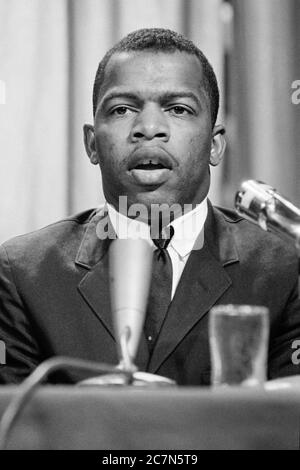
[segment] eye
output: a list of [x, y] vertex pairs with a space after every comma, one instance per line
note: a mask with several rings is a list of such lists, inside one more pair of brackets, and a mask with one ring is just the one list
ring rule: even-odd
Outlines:
[[124, 115], [130, 110], [127, 107], [123, 106], [119, 106], [117, 107], [112, 110], [112, 114], [120, 115]]
[[135, 112], [136, 110], [136, 109], [128, 105], [119, 105], [114, 107], [110, 110], [110, 114], [113, 116], [120, 117], [129, 115]]
[[168, 111], [175, 115], [180, 116], [189, 115], [187, 114], [192, 114], [192, 110], [184, 106], [180, 105], [176, 105], [169, 108]]

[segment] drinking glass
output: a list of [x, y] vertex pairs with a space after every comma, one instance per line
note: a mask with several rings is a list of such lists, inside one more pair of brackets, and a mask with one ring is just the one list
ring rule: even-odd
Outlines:
[[267, 360], [269, 331], [269, 312], [267, 308], [262, 306], [242, 305], [220, 305], [212, 308], [210, 312], [209, 323], [209, 337], [212, 368], [212, 383], [214, 386], [225, 385], [234, 385], [251, 386], [262, 385], [266, 379]]

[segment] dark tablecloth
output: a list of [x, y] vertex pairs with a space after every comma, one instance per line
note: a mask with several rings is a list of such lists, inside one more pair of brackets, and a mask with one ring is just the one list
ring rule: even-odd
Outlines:
[[[300, 383], [291, 388], [282, 387], [277, 390], [251, 389], [239, 389], [181, 388], [159, 389], [119, 388], [114, 387], [100, 388], [45, 386], [39, 389], [23, 411], [10, 437], [8, 448], [13, 449], [103, 449], [142, 450], [161, 449], [299, 449], [300, 397]], [[2, 386], [0, 390], [0, 416], [16, 391], [16, 387]]]

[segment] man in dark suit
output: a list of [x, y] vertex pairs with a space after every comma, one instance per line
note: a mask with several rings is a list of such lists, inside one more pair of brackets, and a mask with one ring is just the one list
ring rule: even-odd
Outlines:
[[[0, 290], [0, 339], [6, 343], [6, 365], [0, 366], [0, 382], [5, 383], [17, 382], [25, 377], [43, 360], [55, 355], [63, 355], [117, 364], [117, 356], [111, 317], [108, 283], [107, 255], [110, 239], [125, 233], [129, 238], [141, 233], [151, 244], [152, 206], [163, 206], [162, 217], [171, 212], [172, 237], [164, 251], [163, 263], [171, 265], [169, 301], [162, 318], [149, 323], [139, 345], [136, 362], [140, 369], [172, 378], [179, 384], [209, 384], [211, 370], [208, 339], [208, 312], [214, 304], [248, 304], [263, 305], [269, 307], [271, 324], [268, 363], [268, 378], [299, 373], [299, 366], [292, 361], [294, 341], [300, 338], [300, 309], [298, 297], [298, 269], [295, 249], [285, 244], [276, 236], [268, 234], [229, 211], [213, 208], [207, 199], [210, 182], [210, 165], [218, 165], [223, 155], [225, 146], [223, 125], [216, 125], [219, 100], [218, 88], [214, 72], [204, 55], [189, 41], [174, 32], [155, 29], [132, 33], [109, 51], [100, 64], [96, 75], [93, 98], [94, 110], [94, 125], [85, 125], [84, 130], [86, 150], [92, 164], [100, 165], [106, 202], [105, 206], [63, 220], [41, 230], [9, 241], [1, 247]], [[146, 317], [151, 320], [155, 298], [151, 293]], [[74, 382], [80, 377], [72, 372], [61, 376], [61, 380]], [[119, 201], [126, 196], [126, 211]]]

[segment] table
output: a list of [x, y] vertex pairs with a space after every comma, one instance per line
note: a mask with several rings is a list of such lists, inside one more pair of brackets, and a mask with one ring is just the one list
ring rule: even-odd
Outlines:
[[[65, 449], [158, 450], [179, 449], [183, 450], [220, 449], [299, 449], [300, 399], [300, 386], [299, 381], [292, 387], [278, 387], [274, 390], [238, 388], [222, 389], [214, 389], [203, 387], [185, 387], [149, 389], [128, 387], [108, 387], [44, 386], [39, 389], [23, 411], [11, 435], [7, 449]], [[16, 391], [17, 387], [4, 386], [0, 388], [0, 416]]]

